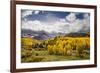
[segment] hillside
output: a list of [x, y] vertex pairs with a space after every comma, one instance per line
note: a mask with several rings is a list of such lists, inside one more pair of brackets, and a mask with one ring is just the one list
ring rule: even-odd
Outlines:
[[68, 33], [70, 34], [66, 34], [65, 37], [90, 37], [90, 34], [88, 33]]

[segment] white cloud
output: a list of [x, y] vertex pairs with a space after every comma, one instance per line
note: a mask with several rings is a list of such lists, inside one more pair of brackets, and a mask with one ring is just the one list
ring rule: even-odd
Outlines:
[[76, 32], [80, 31], [83, 27], [85, 25], [82, 24], [82, 20], [77, 19], [72, 23], [70, 25], [70, 32]]
[[51, 25], [45, 24], [39, 21], [40, 20], [35, 20], [33, 21], [22, 21], [22, 29], [28, 29], [36, 31], [40, 31], [43, 30], [49, 32], [49, 33], [54, 32], [62, 32], [63, 30], [63, 28], [61, 28], [67, 24], [63, 22], [64, 23], [60, 22], [57, 22]]
[[60, 19], [61, 22], [65, 22], [67, 20], [63, 19]]
[[66, 20], [70, 21], [68, 22], [74, 22], [72, 21], [76, 20], [76, 16], [75, 13], [70, 13], [67, 17], [66, 15]]
[[90, 27], [90, 18], [89, 14], [84, 14], [84, 18], [82, 23], [84, 24], [84, 27], [83, 27], [85, 31], [89, 29]]
[[89, 14], [87, 12], [85, 15], [84, 13], [84, 18], [88, 18], [89, 16]]
[[[55, 21], [55, 22], [53, 21], [57, 19], [56, 18], [57, 17], [52, 17], [55, 18], [55, 19], [52, 20], [52, 21], [51, 20], [45, 23], [43, 22], [38, 21], [40, 20], [28, 21], [24, 21], [23, 19], [22, 24], [22, 29], [29, 29], [35, 31], [39, 31], [43, 30], [50, 33], [52, 32], [56, 32], [56, 33], [60, 32], [64, 33], [77, 32], [81, 30], [88, 30], [90, 26], [90, 20], [89, 22], [90, 18], [89, 15], [85, 14], [84, 15], [84, 19], [79, 20], [81, 19], [76, 19], [76, 15], [73, 13], [72, 13], [67, 16], [69, 17], [65, 16], [67, 17], [64, 19], [59, 19], [59, 21]], [[66, 18], [67, 18], [68, 21], [66, 21]], [[51, 23], [49, 22], [53, 22]]]
[[22, 14], [22, 18], [27, 17], [25, 16], [31, 15], [33, 11], [31, 10], [25, 10], [27, 11], [23, 11]]
[[34, 14], [39, 14], [40, 11], [34, 11]]
[[39, 31], [39, 30], [43, 29], [43, 25], [39, 22], [41, 21], [35, 20], [33, 21], [22, 21], [22, 29], [27, 29]]

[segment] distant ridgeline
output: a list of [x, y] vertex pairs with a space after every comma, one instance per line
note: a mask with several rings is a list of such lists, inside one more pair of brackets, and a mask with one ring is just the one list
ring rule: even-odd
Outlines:
[[59, 36], [68, 37], [90, 37], [90, 33], [88, 32], [86, 33], [72, 33], [66, 34], [60, 35], [62, 34], [57, 35], [54, 37], [55, 36], [51, 37], [51, 35], [49, 34], [43, 34], [45, 33], [41, 34], [40, 34], [36, 36], [35, 37], [33, 33], [33, 35], [31, 34], [26, 34], [21, 36], [23, 39], [25, 37], [34, 39], [39, 40], [45, 40], [51, 38], [55, 38], [55, 37]]
[[90, 37], [90, 34], [88, 33], [70, 33], [65, 35], [67, 37]]

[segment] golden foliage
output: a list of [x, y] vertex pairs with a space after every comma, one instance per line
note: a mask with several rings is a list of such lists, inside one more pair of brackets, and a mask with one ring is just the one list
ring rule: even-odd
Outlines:
[[21, 45], [22, 49], [24, 49], [28, 51], [21, 54], [23, 54], [23, 55], [27, 53], [29, 50], [31, 53], [32, 49], [48, 50], [48, 53], [51, 55], [66, 55], [70, 56], [71, 55], [76, 54], [81, 57], [82, 57], [83, 53], [85, 52], [89, 52], [90, 48], [90, 38], [88, 37], [66, 37], [60, 36], [62, 37], [57, 37], [42, 41], [34, 40], [30, 38], [21, 38]]
[[56, 43], [52, 44], [54, 43], [51, 44], [49, 41], [48, 45], [49, 44], [47, 47], [48, 51], [50, 54], [61, 55], [72, 55], [73, 50], [75, 50], [79, 53], [77, 54], [82, 54], [83, 50], [89, 50], [90, 46], [90, 41], [89, 37], [82, 37], [78, 38], [77, 36], [77, 38], [65, 37], [60, 37], [55, 39], [57, 40], [55, 41], [53, 40], [51, 41]]

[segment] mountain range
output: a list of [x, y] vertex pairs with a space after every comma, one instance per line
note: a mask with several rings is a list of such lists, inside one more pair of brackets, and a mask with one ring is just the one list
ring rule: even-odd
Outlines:
[[49, 33], [45, 31], [35, 31], [23, 29], [21, 31], [21, 37], [30, 37], [34, 39], [40, 40], [44, 40], [49, 38], [53, 38], [57, 36], [63, 36], [61, 35], [68, 37], [81, 37], [88, 36], [89, 37], [90, 36], [89, 32], [85, 33], [87, 32], [83, 32], [71, 33], [65, 34], [67, 33], [54, 33], [56, 32]]

